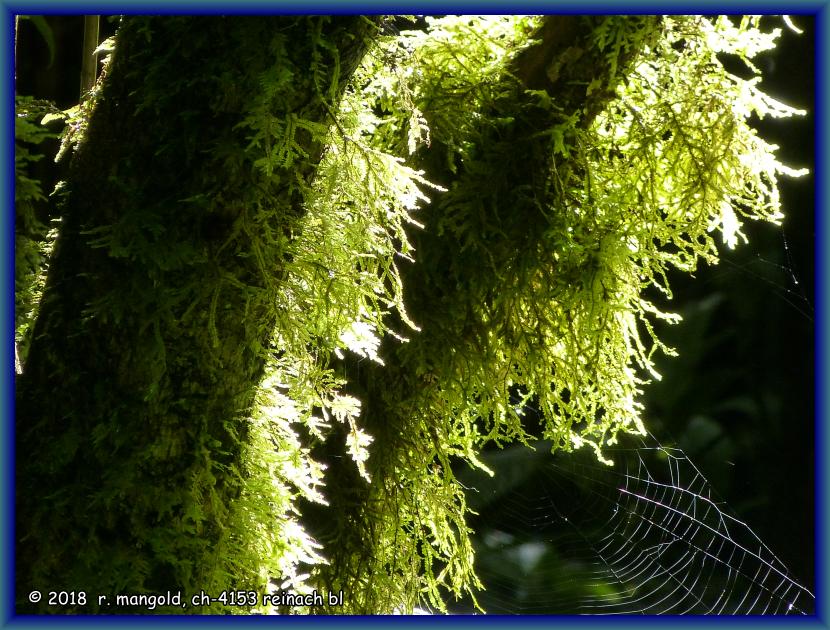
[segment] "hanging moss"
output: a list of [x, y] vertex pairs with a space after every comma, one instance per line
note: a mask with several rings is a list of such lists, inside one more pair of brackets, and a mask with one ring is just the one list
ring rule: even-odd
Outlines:
[[[646, 287], [655, 286], [671, 296], [665, 278], [669, 266], [692, 272], [698, 260], [717, 261], [712, 229], [718, 225], [730, 245], [738, 228], [728, 209], [735, 206], [748, 217], [779, 220], [773, 173], [788, 172], [750, 128], [740, 104], [747, 96], [758, 107], [768, 100], [722, 70], [711, 41], [731, 41], [724, 49], [764, 37], [749, 20], [735, 28], [729, 21], [699, 18], [549, 17], [536, 29], [531, 19], [458, 17], [431, 21], [428, 31], [403, 35], [404, 67], [366, 87], [385, 113], [377, 146], [402, 153], [422, 143], [410, 162], [425, 170], [425, 178], [447, 188], [414, 214], [419, 224], [407, 230], [415, 264], [402, 263], [403, 302], [418, 331], [397, 322], [406, 344], [389, 334], [379, 345], [374, 363], [353, 355], [339, 367], [360, 407], [359, 424], [372, 439], [365, 465], [371, 484], [362, 481], [352, 461], [339, 457], [347, 432], [333, 435], [317, 455], [328, 463], [324, 492], [330, 506], [305, 510], [305, 523], [322, 544], [327, 564], [318, 566], [319, 582], [327, 589], [344, 589], [352, 612], [387, 612], [421, 606], [444, 611], [445, 597], [477, 589], [463, 489], [453, 476], [454, 465], [480, 465], [475, 454], [486, 444], [549, 438], [555, 450], [591, 446], [600, 459], [619, 431], [643, 432], [640, 390], [648, 378], [658, 378], [650, 359], [655, 349], [670, 352], [653, 334], [653, 321], [678, 319], [643, 297]], [[545, 416], [541, 435], [530, 434], [522, 419], [523, 402], [532, 399]], [[694, 41], [696, 54], [678, 55], [678, 40]], [[706, 94], [730, 94], [716, 105]]]
[[[62, 214], [63, 220], [25, 372], [18, 382], [18, 586], [23, 596], [36, 585], [90, 593], [195, 592], [261, 588], [267, 579], [268, 545], [284, 545], [287, 491], [271, 490], [279, 501], [263, 501], [252, 514], [242, 497], [262, 483], [262, 470], [248, 467], [249, 450], [258, 446], [249, 417], [276, 318], [273, 307], [286, 265], [287, 245], [304, 211], [303, 201], [321, 154], [332, 111], [375, 26], [364, 18], [247, 18], [125, 17], [117, 35], [115, 55], [72, 163]], [[200, 611], [223, 611], [221, 602]], [[97, 611], [97, 602], [78, 610]], [[100, 611], [114, 612], [112, 601]]]
[[[199, 612], [410, 612], [416, 605], [445, 611], [448, 599], [477, 590], [464, 489], [452, 473], [459, 464], [484, 468], [476, 455], [488, 445], [547, 438], [555, 449], [593, 448], [600, 460], [619, 431], [642, 432], [641, 387], [655, 374], [650, 356], [664, 347], [654, 334], [654, 321], [678, 319], [650, 297], [654, 287], [670, 298], [666, 272], [717, 260], [716, 229], [730, 247], [740, 238], [741, 218], [780, 220], [776, 176], [789, 172], [747, 124], [749, 113], [794, 114], [723, 69], [716, 55], [729, 52], [746, 60], [775, 41], [756, 22], [694, 17], [451, 17], [424, 20], [426, 28], [375, 39], [376, 21], [357, 18], [129, 18], [119, 31], [115, 55], [74, 158], [58, 242], [23, 378], [18, 384], [18, 453], [40, 453], [19, 466], [20, 595], [36, 584], [113, 593], [250, 589], [258, 593], [344, 591], [344, 605], [315, 607], [213, 605]], [[533, 398], [545, 418], [538, 433], [525, 425], [521, 407]]]

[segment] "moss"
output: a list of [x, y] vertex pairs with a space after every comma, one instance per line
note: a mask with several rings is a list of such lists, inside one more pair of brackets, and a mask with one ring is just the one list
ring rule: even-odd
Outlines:
[[[681, 122], [686, 150], [660, 139], [676, 137], [679, 119], [667, 113], [680, 106], [692, 117], [702, 98], [701, 75], [740, 102], [739, 91], [701, 42], [700, 55], [679, 59], [671, 45], [678, 37], [708, 42], [708, 29], [727, 29], [728, 24], [698, 18], [662, 20], [650, 17], [548, 17], [535, 32], [536, 43], [522, 45], [510, 26], [526, 31], [533, 21], [461, 16], [432, 21], [428, 32], [403, 35], [408, 58], [399, 75], [415, 77], [409, 87], [369, 86], [369, 94], [379, 94], [377, 109], [388, 112], [377, 146], [402, 153], [410, 143], [413, 125], [430, 131], [410, 162], [446, 188], [415, 214], [418, 224], [407, 229], [416, 262], [401, 264], [401, 279], [407, 314], [418, 327], [405, 344], [387, 334], [377, 351], [382, 364], [347, 356], [339, 370], [348, 380], [346, 391], [361, 401], [360, 424], [373, 439], [366, 467], [372, 484], [361, 483], [352, 462], [335, 454], [342, 451], [343, 434], [337, 431], [319, 455], [329, 466], [325, 479], [329, 506], [307, 511], [306, 524], [323, 545], [328, 564], [316, 569], [326, 589], [346, 588], [350, 612], [386, 612], [421, 605], [442, 611], [447, 599], [478, 588], [466, 521], [465, 496], [452, 471], [459, 465], [481, 466], [476, 453], [487, 445], [546, 438], [560, 451], [590, 446], [600, 459], [619, 431], [643, 431], [640, 389], [654, 373], [650, 356], [656, 350], [670, 351], [654, 336], [653, 320], [677, 320], [643, 297], [644, 288], [654, 285], [670, 294], [664, 276], [668, 264], [690, 272], [699, 259], [714, 261], [717, 253], [709, 233], [728, 203], [749, 188], [761, 193], [751, 201], [752, 216], [776, 221], [762, 172], [745, 170], [727, 146], [746, 156], [759, 148], [747, 123], [728, 105], [692, 131]], [[545, 418], [541, 430], [524, 425], [522, 403], [532, 399]], [[663, 210], [666, 200], [687, 211], [669, 218]], [[654, 67], [664, 88], [654, 89]], [[395, 106], [389, 92], [403, 94]]]
[[[37, 457], [21, 458], [18, 470], [19, 587], [22, 594], [36, 584], [97, 593], [220, 590], [262, 587], [259, 533], [241, 528], [237, 502], [253, 478], [245, 467], [252, 441], [249, 417], [275, 322], [274, 292], [284, 274], [286, 244], [304, 211], [303, 198], [320, 158], [327, 119], [374, 26], [362, 18], [236, 18], [126, 17], [117, 35], [115, 57], [73, 161], [62, 211], [63, 221], [25, 375], [18, 384], [18, 453], [38, 453]], [[292, 133], [287, 128], [291, 121], [309, 121]], [[223, 610], [220, 603], [201, 612]]]
[[[65, 216], [25, 373], [18, 383], [18, 452], [42, 454], [21, 464], [18, 491], [22, 596], [36, 582], [100, 592], [239, 589], [344, 592], [346, 605], [277, 612], [392, 612], [422, 606], [445, 611], [449, 599], [477, 589], [464, 489], [452, 473], [459, 465], [481, 466], [479, 451], [514, 440], [550, 439], [554, 449], [593, 448], [600, 460], [618, 433], [643, 431], [640, 390], [654, 374], [651, 355], [666, 348], [654, 334], [655, 320], [677, 320], [650, 296], [655, 288], [670, 297], [666, 273], [718, 260], [714, 229], [731, 245], [740, 237], [740, 216], [778, 221], [777, 174], [788, 172], [746, 123], [750, 112], [795, 113], [722, 70], [717, 52], [758, 50], [770, 42], [751, 19], [741, 24], [696, 17], [448, 17], [368, 45], [378, 22], [359, 18], [128, 18], [119, 33], [114, 60], [76, 154], [63, 211]], [[521, 409], [531, 399], [542, 412], [541, 427], [526, 426]], [[232, 611], [220, 603], [202, 612]]]

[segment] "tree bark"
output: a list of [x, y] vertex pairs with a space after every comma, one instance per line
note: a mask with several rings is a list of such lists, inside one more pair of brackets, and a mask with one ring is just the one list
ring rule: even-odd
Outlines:
[[328, 117], [375, 29], [376, 19], [341, 17], [126, 17], [117, 35], [116, 50], [83, 139], [74, 156], [61, 208], [62, 224], [25, 369], [16, 382], [17, 519], [16, 523], [18, 612], [55, 611], [27, 600], [30, 590], [85, 591], [92, 600], [78, 612], [97, 611], [93, 594], [212, 590], [251, 587], [259, 578], [241, 574], [221, 551], [236, 533], [227, 527], [234, 502], [245, 482], [237, 467], [245, 445], [246, 421], [275, 321], [273, 302], [288, 242], [303, 212], [303, 191], [312, 179], [323, 149], [318, 137], [301, 128], [287, 138], [288, 118], [328, 125]]

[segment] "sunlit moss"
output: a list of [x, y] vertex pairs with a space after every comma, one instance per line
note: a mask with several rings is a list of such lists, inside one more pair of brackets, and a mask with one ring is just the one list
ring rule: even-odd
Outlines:
[[[366, 428], [370, 485], [321, 488], [336, 509], [354, 514], [327, 549], [332, 564], [320, 568], [323, 584], [350, 591], [349, 610], [382, 612], [424, 604], [442, 611], [445, 590], [457, 594], [477, 587], [466, 528], [463, 490], [454, 479], [451, 468], [458, 459], [480, 467], [475, 454], [489, 441], [532, 440], [521, 421], [522, 400], [535, 399], [546, 420], [542, 436], [562, 450], [590, 446], [600, 459], [619, 431], [642, 433], [646, 421], [639, 397], [649, 378], [659, 378], [651, 359], [656, 350], [672, 353], [655, 335], [654, 322], [680, 320], [645, 293], [654, 286], [669, 300], [668, 270], [694, 271], [699, 261], [717, 262], [716, 230], [730, 248], [740, 239], [743, 219], [781, 220], [776, 177], [788, 171], [748, 123], [751, 112], [785, 115], [799, 113], [762, 95], [754, 81], [740, 79], [724, 71], [717, 54], [734, 54], [747, 60], [773, 45], [776, 35], [760, 33], [757, 19], [667, 17], [658, 25], [623, 18], [596, 20], [590, 44], [609, 60], [604, 74], [584, 84], [585, 111], [563, 112], [556, 93], [521, 89], [511, 75], [516, 55], [532, 43], [536, 17], [460, 17], [429, 19], [426, 31], [405, 32], [373, 49], [354, 78], [329, 155], [319, 173], [315, 209], [300, 239], [285, 303], [299, 306], [279, 334], [313, 330], [319, 335], [304, 365], [325, 365], [330, 352], [348, 348], [367, 362], [350, 361], [330, 387], [345, 387], [362, 401], [362, 413], [348, 420]], [[517, 185], [521, 169], [536, 172], [540, 187], [529, 192]], [[541, 119], [549, 126], [529, 130], [535, 137], [515, 136], [516, 130]], [[304, 400], [304, 409], [326, 408], [324, 397]], [[351, 455], [363, 469], [365, 456], [352, 443]], [[442, 185], [431, 192], [424, 177]], [[408, 171], [399, 158], [425, 172]], [[385, 335], [382, 345], [366, 338]], [[530, 148], [547, 152], [515, 155]], [[314, 248], [321, 241], [338, 247]]]
[[[83, 440], [92, 440], [95, 465], [117, 479], [87, 497], [97, 511], [120, 514], [151, 553], [136, 560], [126, 545], [110, 558], [107, 576], [79, 567], [79, 579], [138, 588], [168, 576], [150, 560], [174, 572], [182, 587], [344, 590], [346, 603], [328, 612], [407, 612], [419, 605], [445, 611], [445, 599], [477, 590], [464, 489], [452, 473], [459, 463], [484, 468], [477, 456], [486, 445], [547, 438], [555, 449], [592, 448], [600, 460], [619, 432], [642, 432], [648, 420], [638, 398], [654, 371], [653, 352], [673, 352], [656, 337], [654, 322], [679, 320], [667, 310], [669, 270], [693, 272], [700, 261], [718, 262], [717, 231], [729, 248], [743, 239], [742, 221], [782, 219], [776, 178], [791, 172], [748, 124], [751, 114], [783, 116], [799, 113], [759, 92], [757, 82], [729, 75], [717, 55], [733, 54], [747, 62], [774, 43], [777, 33], [761, 33], [758, 18], [608, 17], [453, 16], [426, 20], [426, 28], [375, 39], [345, 89], [339, 77], [350, 46], [338, 53], [324, 34], [327, 19], [310, 18], [288, 26], [304, 33], [302, 55], [284, 33], [251, 20], [232, 37], [251, 64], [240, 73], [232, 57], [211, 57], [210, 88], [194, 82], [213, 41], [182, 19], [157, 23], [136, 17], [125, 31], [134, 68], [114, 53], [114, 68], [139, 88], [128, 94], [136, 115], [158, 124], [159, 137], [144, 152], [172, 167], [147, 181], [112, 173], [116, 201], [150, 199], [146, 206], [103, 207], [79, 226], [93, 263], [90, 299], [78, 320], [129, 336], [130, 353], [117, 344], [118, 372], [137, 397], [103, 412], [104, 399], [90, 398], [89, 413], [73, 410], [55, 453], [55, 470], [69, 462]], [[525, 65], [547, 45], [544, 27], [559, 19], [568, 26], [567, 40], [537, 73]], [[545, 419], [538, 436], [525, 425], [521, 408], [533, 399]], [[58, 336], [79, 317], [58, 312], [47, 331]], [[165, 471], [176, 480], [148, 498], [146, 485]], [[185, 187], [172, 171], [185, 158], [195, 167]], [[205, 142], [206, 110], [223, 131]], [[159, 27], [170, 45], [144, 48]], [[113, 269], [141, 269], [126, 285]], [[103, 87], [104, 108], [124, 97]], [[47, 523], [42, 506], [34, 505], [32, 523]], [[75, 509], [71, 496], [48, 512]], [[112, 455], [130, 442], [129, 458]], [[97, 183], [98, 172], [77, 172]]]

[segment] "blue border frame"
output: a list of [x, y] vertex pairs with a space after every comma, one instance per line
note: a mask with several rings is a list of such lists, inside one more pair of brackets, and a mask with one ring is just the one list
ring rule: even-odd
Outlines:
[[[815, 568], [816, 614], [806, 618], [784, 617], [625, 617], [603, 618], [563, 616], [519, 617], [488, 616], [464, 617], [336, 617], [330, 621], [346, 625], [398, 623], [409, 626], [435, 624], [506, 626], [515, 624], [564, 628], [597, 628], [631, 624], [692, 626], [719, 625], [830, 628], [828, 613], [828, 500], [830, 464], [825, 456], [830, 454], [830, 433], [826, 424], [830, 386], [826, 363], [830, 342], [823, 326], [828, 312], [828, 274], [830, 251], [819, 246], [830, 241], [830, 218], [826, 217], [829, 171], [826, 158], [828, 89], [826, 58], [830, 52], [827, 37], [830, 32], [830, 0], [786, 2], [706, 1], [665, 4], [645, 1], [622, 3], [571, 0], [566, 2], [521, 1], [515, 4], [497, 4], [491, 0], [386, 2], [382, 0], [340, 2], [332, 1], [277, 2], [246, 0], [230, 3], [225, 0], [199, 0], [100, 2], [0, 0], [0, 32], [4, 33], [4, 67], [7, 79], [2, 84], [0, 141], [4, 148], [3, 157], [9, 159], [2, 171], [4, 192], [2, 276], [5, 287], [14, 287], [13, 104], [14, 14], [211, 14], [223, 11], [238, 14], [254, 13], [317, 14], [340, 13], [656, 13], [719, 13], [808, 14], [816, 17], [816, 73], [815, 130], [817, 145], [815, 164], [816, 207], [815, 290], [816, 299], [815, 362], [816, 415], [815, 420]], [[24, 627], [59, 626], [91, 627], [151, 625], [158, 628], [183, 624], [287, 624], [311, 628], [328, 622], [320, 617], [230, 617], [112, 616], [54, 617], [14, 616], [14, 525], [13, 521], [15, 456], [14, 449], [14, 348], [12, 291], [3, 291], [2, 326], [7, 331], [0, 346], [0, 357], [7, 370], [0, 384], [3, 418], [0, 434], [0, 536], [0, 627]]]

